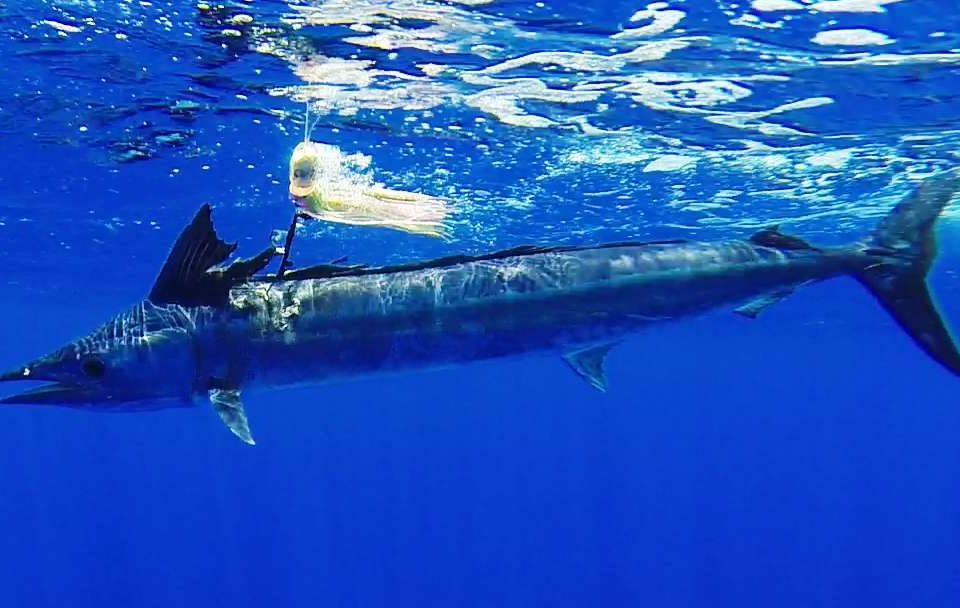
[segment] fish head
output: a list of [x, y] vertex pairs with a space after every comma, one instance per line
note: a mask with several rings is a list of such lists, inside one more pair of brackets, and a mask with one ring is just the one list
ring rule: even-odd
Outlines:
[[195, 391], [197, 365], [193, 337], [193, 320], [189, 310], [180, 306], [158, 306], [145, 301], [85, 336], [53, 352], [0, 375], [0, 381], [20, 381], [43, 382], [39, 387], [0, 399], [2, 404], [39, 404], [98, 409], [137, 410], [170, 407], [189, 403]]

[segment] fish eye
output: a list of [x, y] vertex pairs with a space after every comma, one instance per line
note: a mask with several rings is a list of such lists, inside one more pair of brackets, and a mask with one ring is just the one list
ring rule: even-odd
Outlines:
[[105, 375], [106, 369], [106, 365], [102, 359], [96, 357], [92, 357], [87, 359], [83, 362], [81, 367], [84, 374], [90, 378], [101, 378]]
[[297, 179], [306, 179], [310, 177], [312, 172], [308, 169], [304, 168], [297, 168], [294, 172], [294, 177]]

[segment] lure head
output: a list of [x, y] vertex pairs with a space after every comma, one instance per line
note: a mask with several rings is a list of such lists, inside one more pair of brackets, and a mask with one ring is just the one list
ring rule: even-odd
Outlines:
[[155, 409], [188, 404], [195, 389], [197, 363], [193, 352], [188, 310], [178, 306], [156, 306], [145, 300], [132, 309], [119, 315], [90, 334], [59, 349], [0, 376], [0, 381], [41, 381], [47, 384], [0, 400], [3, 404], [45, 404], [96, 409], [132, 410]]
[[289, 180], [289, 189], [290, 195], [296, 198], [302, 198], [312, 195], [317, 189], [319, 154], [318, 145], [312, 142], [306, 141], [298, 144], [293, 151], [290, 161]]

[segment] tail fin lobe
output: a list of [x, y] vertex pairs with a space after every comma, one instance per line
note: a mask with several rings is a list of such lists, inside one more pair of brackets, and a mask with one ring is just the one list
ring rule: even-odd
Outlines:
[[949, 331], [940, 314], [929, 290], [924, 275], [897, 276], [893, 273], [886, 272], [878, 268], [872, 268], [862, 272], [858, 278], [871, 292], [902, 328], [922, 350], [939, 363], [955, 374], [960, 375], [960, 353]]
[[955, 374], [960, 375], [960, 353], [933, 300], [925, 279], [937, 252], [934, 229], [937, 218], [960, 188], [960, 169], [954, 169], [925, 180], [914, 192], [896, 206], [879, 224], [864, 247], [865, 253], [873, 262], [860, 271], [857, 277], [871, 292], [904, 330], [928, 355]]

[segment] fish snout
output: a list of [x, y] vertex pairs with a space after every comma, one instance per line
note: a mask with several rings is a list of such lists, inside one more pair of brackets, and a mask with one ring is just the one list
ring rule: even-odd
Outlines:
[[35, 405], [78, 405], [94, 403], [103, 399], [101, 395], [82, 387], [59, 383], [51, 383], [12, 395], [0, 398], [0, 404]]
[[4, 373], [0, 373], [0, 382], [7, 381], [31, 380], [31, 368], [28, 366], [14, 369]]
[[0, 404], [61, 404], [65, 405], [87, 403], [94, 401], [101, 396], [91, 387], [62, 381], [50, 373], [43, 373], [44, 366], [29, 364], [0, 374], [0, 382], [36, 382], [45, 383], [40, 386], [0, 398]]

